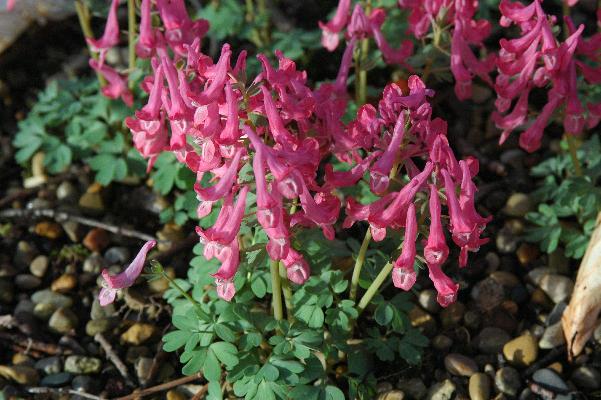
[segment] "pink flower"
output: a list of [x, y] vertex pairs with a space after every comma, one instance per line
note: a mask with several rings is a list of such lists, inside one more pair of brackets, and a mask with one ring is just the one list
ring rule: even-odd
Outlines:
[[230, 192], [236, 180], [240, 161], [243, 153], [243, 148], [237, 148], [231, 161], [224, 173], [217, 184], [208, 188], [202, 188], [198, 182], [194, 185], [194, 188], [200, 201], [211, 201], [213, 202], [223, 197]]
[[310, 274], [310, 268], [307, 262], [302, 255], [295, 250], [291, 248], [288, 253], [287, 257], [282, 260], [283, 263], [286, 268], [287, 272], [287, 276], [290, 281], [297, 284], [302, 284], [309, 278]]
[[219, 297], [224, 300], [229, 302], [235, 296], [236, 290], [234, 285], [233, 280], [225, 280], [217, 278], [215, 279], [216, 291]]
[[415, 206], [412, 202], [408, 207], [405, 226], [405, 232], [401, 254], [394, 263], [394, 267], [392, 271], [392, 278], [395, 287], [408, 291], [412, 288], [416, 281], [417, 275], [414, 269], [414, 265], [416, 253], [417, 224]]
[[112, 0], [103, 35], [100, 39], [88, 38], [86, 40], [93, 50], [101, 52], [100, 64], [103, 64], [105, 52], [119, 43], [119, 27], [117, 13], [119, 5], [119, 0]]
[[398, 64], [411, 69], [406, 60], [413, 54], [413, 42], [409, 40], [404, 40], [398, 49], [393, 49], [385, 38], [381, 28], [386, 17], [386, 12], [382, 9], [378, 8], [373, 10], [369, 17], [371, 26], [375, 41], [382, 54], [385, 62], [389, 64]]
[[210, 24], [205, 20], [191, 21], [185, 6], [184, 0], [156, 0], [157, 7], [159, 11], [160, 16], [165, 28], [165, 39], [176, 53], [182, 56], [186, 56], [186, 49], [184, 45], [190, 45], [196, 38], [204, 36], [208, 30]]
[[99, 301], [101, 306], [105, 306], [115, 301], [117, 292], [121, 289], [131, 287], [141, 273], [146, 260], [147, 253], [156, 245], [156, 241], [152, 240], [145, 243], [129, 266], [121, 273], [115, 276], [111, 276], [107, 269], [102, 270], [102, 276], [105, 282], [106, 286], [101, 289], [99, 296]]
[[441, 270], [440, 265], [434, 264], [428, 264], [429, 276], [437, 291], [437, 301], [442, 307], [446, 307], [457, 300], [457, 294], [459, 287], [459, 285], [455, 283]]
[[351, 1], [349, 0], [339, 0], [336, 12], [334, 16], [330, 22], [326, 23], [319, 21], [319, 26], [322, 31], [322, 44], [328, 51], [334, 51], [338, 45], [339, 41], [339, 34], [344, 28], [347, 22]]
[[142, 0], [141, 7], [140, 34], [136, 46], [136, 54], [141, 58], [149, 58], [153, 55], [156, 45], [156, 41], [153, 27], [152, 26], [152, 18], [151, 14], [152, 0]]
[[133, 95], [129, 89], [127, 83], [127, 77], [119, 73], [115, 69], [104, 64], [100, 65], [98, 61], [90, 58], [89, 64], [94, 70], [100, 74], [107, 80], [107, 84], [100, 89], [103, 95], [112, 99], [116, 99], [121, 98], [126, 105], [130, 107], [133, 105]]
[[372, 31], [369, 20], [364, 11], [360, 3], [356, 3], [351, 16], [350, 22], [347, 27], [347, 31], [346, 35], [349, 39], [354, 38], [359, 40], [364, 39], [372, 35]]
[[6, 10], [8, 11], [12, 11], [14, 9], [16, 2], [16, 0], [7, 0], [6, 6]]
[[440, 267], [447, 259], [449, 252], [442, 226], [441, 217], [441, 206], [438, 191], [435, 185], [430, 184], [429, 211], [431, 220], [429, 234], [426, 245], [424, 249], [424, 257], [429, 267], [434, 266]]
[[374, 164], [370, 170], [370, 187], [372, 192], [376, 194], [380, 194], [386, 191], [389, 185], [389, 176], [401, 147], [405, 131], [405, 117], [404, 113], [400, 113], [394, 128], [391, 140], [386, 150], [378, 160]]

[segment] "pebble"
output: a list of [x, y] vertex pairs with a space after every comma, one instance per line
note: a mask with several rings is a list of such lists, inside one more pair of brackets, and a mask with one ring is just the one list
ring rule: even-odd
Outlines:
[[163, 228], [156, 233], [158, 244], [157, 248], [159, 252], [166, 251], [171, 247], [173, 243], [176, 243], [184, 239], [184, 234], [181, 227], [174, 223], [166, 223]]
[[503, 211], [506, 215], [514, 217], [523, 217], [532, 210], [532, 202], [527, 194], [518, 192], [512, 194], [507, 200]]
[[516, 250], [518, 242], [518, 237], [511, 232], [508, 228], [504, 227], [498, 233], [495, 239], [495, 243], [498, 250], [502, 253], [507, 254], [514, 253]]
[[453, 343], [452, 339], [445, 335], [436, 335], [432, 340], [432, 345], [436, 350], [440, 350], [441, 351], [447, 350], [451, 347]]
[[52, 282], [51, 287], [52, 291], [61, 293], [65, 293], [70, 291], [77, 286], [77, 277], [73, 274], [65, 273], [60, 276]]
[[15, 315], [21, 313], [33, 314], [34, 304], [31, 300], [27, 299], [21, 299], [17, 304], [14, 310], [13, 314]]
[[[153, 279], [147, 283], [150, 290], [155, 293], [162, 293], [169, 289], [170, 284], [168, 280], [163, 276], [158, 279]], [[175, 270], [171, 267], [166, 267], [163, 272], [172, 279], [176, 278], [175, 277]]]
[[14, 279], [15, 285], [19, 288], [23, 290], [31, 290], [36, 288], [41, 285], [41, 280], [40, 278], [30, 274], [18, 274]]
[[516, 255], [520, 264], [523, 266], [527, 266], [534, 261], [539, 258], [539, 251], [538, 247], [528, 243], [523, 243], [517, 248]]
[[143, 343], [153, 336], [156, 330], [155, 326], [150, 324], [144, 323], [135, 323], [125, 332], [121, 336], [121, 340], [129, 344], [135, 345], [139, 345]]
[[33, 259], [34, 259], [38, 252], [35, 246], [31, 243], [24, 241], [19, 241], [16, 248], [15, 255], [13, 260], [15, 265], [20, 269], [24, 269], [28, 267]]
[[48, 375], [57, 373], [61, 372], [62, 368], [62, 361], [60, 357], [56, 356], [44, 358], [36, 362], [34, 366], [36, 370], [41, 370], [44, 374]]
[[481, 322], [481, 316], [478, 312], [471, 310], [467, 310], [464, 316], [464, 322], [465, 326], [471, 329], [476, 329], [480, 326]]
[[408, 315], [412, 326], [415, 328], [419, 329], [427, 336], [431, 335], [436, 333], [437, 327], [436, 321], [434, 319], [431, 315], [419, 307], [415, 306], [410, 310]]
[[64, 386], [70, 382], [72, 378], [72, 374], [68, 372], [61, 372], [59, 373], [51, 374], [46, 376], [42, 379], [40, 383], [42, 386], [55, 387], [60, 387]]
[[54, 331], [61, 334], [65, 334], [69, 332], [77, 327], [78, 321], [77, 317], [71, 310], [67, 308], [61, 307], [56, 310], [51, 316], [48, 322], [48, 326]]
[[88, 273], [99, 274], [103, 268], [107, 265], [105, 262], [103, 257], [96, 253], [89, 256], [84, 260], [83, 267], [83, 271]]
[[494, 252], [490, 251], [486, 254], [485, 259], [487, 263], [487, 271], [490, 272], [496, 271], [499, 268], [500, 264], [500, 257]]
[[470, 377], [469, 382], [469, 395], [471, 400], [489, 400], [490, 396], [491, 388], [490, 380], [488, 376], [484, 373], [475, 373]]
[[581, 366], [574, 371], [571, 376], [571, 381], [578, 387], [583, 389], [594, 390], [601, 388], [601, 375], [598, 369], [594, 368], [590, 366]]
[[96, 297], [93, 302], [91, 307], [90, 316], [92, 320], [98, 319], [102, 319], [113, 316], [116, 313], [114, 305], [112, 303], [105, 306], [104, 307], [100, 305]]
[[130, 252], [128, 248], [120, 246], [116, 247], [112, 247], [107, 250], [104, 255], [104, 258], [107, 263], [112, 265], [113, 264], [124, 265], [130, 262]]
[[52, 221], [42, 221], [37, 223], [34, 227], [34, 233], [39, 236], [47, 238], [51, 240], [56, 240], [62, 235], [63, 231], [60, 224]]
[[454, 375], [460, 376], [469, 377], [473, 375], [478, 371], [478, 367], [475, 361], [468, 357], [461, 354], [455, 353], [450, 353], [445, 357], [444, 362], [446, 368], [448, 372]]
[[95, 319], [89, 320], [86, 324], [85, 330], [87, 335], [93, 337], [99, 333], [103, 333], [111, 329], [114, 324], [112, 319], [106, 318], [102, 318], [100, 319]]
[[558, 322], [545, 328], [544, 332], [539, 342], [539, 347], [542, 349], [551, 349], [559, 346], [565, 344], [565, 339], [561, 322]]
[[489, 277], [497, 282], [501, 285], [505, 287], [512, 288], [516, 287], [520, 285], [520, 280], [513, 274], [509, 272], [505, 271], [493, 271]]
[[540, 267], [532, 269], [528, 272], [527, 276], [529, 280], [533, 283], [538, 286], [540, 283], [543, 277], [544, 276], [551, 273], [551, 270], [547, 267]]
[[420, 292], [418, 297], [418, 301], [421, 306], [427, 311], [433, 313], [438, 312], [441, 308], [437, 301], [437, 292], [432, 289], [427, 289]]
[[0, 279], [0, 303], [3, 303], [8, 304], [12, 302], [14, 298], [14, 294], [13, 285], [7, 281], [3, 280]]
[[77, 190], [71, 182], [67, 181], [62, 181], [59, 185], [56, 190], [56, 195], [57, 199], [63, 201], [68, 202], [76, 200], [78, 195]]
[[98, 391], [99, 386], [97, 380], [96, 380], [89, 376], [83, 375], [79, 375], [74, 377], [73, 381], [71, 382], [71, 386], [74, 390], [89, 393], [94, 393]]
[[80, 207], [87, 209], [90, 211], [97, 212], [103, 211], [105, 207], [103, 202], [102, 197], [100, 192], [95, 185], [91, 185], [88, 189], [80, 198], [78, 203]]
[[499, 306], [505, 298], [505, 289], [498, 281], [490, 277], [487, 277], [474, 285], [470, 293], [472, 298], [476, 303], [478, 307], [486, 311], [489, 311]]
[[399, 390], [391, 390], [384, 393], [382, 393], [376, 398], [379, 400], [403, 400], [405, 397], [405, 393]]
[[31, 299], [35, 304], [49, 304], [57, 308], [63, 307], [67, 308], [72, 306], [73, 302], [71, 298], [62, 294], [57, 293], [52, 291], [48, 289], [44, 289], [36, 292], [32, 294]]
[[401, 390], [405, 393], [410, 397], [417, 400], [421, 400], [425, 397], [427, 393], [427, 389], [423, 381], [419, 378], [412, 378], [408, 379], [402, 379], [398, 381], [396, 387]]
[[529, 366], [535, 361], [538, 355], [538, 346], [535, 338], [529, 334], [525, 334], [514, 339], [506, 343], [503, 348], [503, 354], [508, 361], [514, 365], [519, 366]]
[[561, 275], [553, 274], [547, 274], [542, 276], [538, 284], [541, 289], [545, 292], [554, 303], [559, 303], [568, 299], [573, 291], [574, 286], [574, 282], [569, 278]]
[[166, 393], [166, 399], [169, 400], [187, 400], [186, 396], [183, 394], [174, 389], [170, 390]]
[[43, 255], [39, 255], [34, 258], [30, 264], [29, 269], [31, 274], [41, 279], [45, 274], [48, 268], [49, 264], [49, 260], [47, 256]]
[[454, 391], [455, 393], [456, 386], [451, 380], [445, 379], [444, 381], [436, 383], [430, 388], [425, 399], [430, 400], [450, 400], [453, 396]]
[[143, 386], [150, 376], [150, 372], [152, 367], [153, 362], [153, 358], [149, 357], [140, 357], [134, 362], [134, 367], [136, 375], [139, 381]]
[[557, 304], [556, 304], [552, 310], [547, 317], [545, 322], [547, 325], [551, 325], [561, 321], [561, 319], [566, 308], [567, 308], [567, 304], [565, 302], [561, 302]]
[[70, 372], [74, 374], [91, 374], [100, 372], [102, 365], [101, 360], [97, 358], [75, 355], [71, 355], [66, 358], [64, 367], [65, 371]]
[[476, 348], [481, 352], [485, 354], [496, 354], [502, 351], [503, 347], [506, 343], [510, 341], [511, 339], [510, 335], [505, 331], [499, 328], [493, 327], [485, 327], [478, 335], [475, 340]]
[[28, 366], [20, 365], [10, 366], [0, 365], [0, 377], [2, 377], [22, 385], [36, 385], [39, 380], [39, 376], [37, 371], [33, 368]]
[[511, 367], [503, 367], [498, 370], [495, 375], [495, 385], [497, 389], [501, 392], [510, 396], [516, 396], [521, 386], [521, 381], [520, 376], [517, 370]]
[[465, 305], [460, 302], [456, 302], [451, 304], [446, 308], [441, 311], [440, 316], [441, 322], [444, 327], [452, 327], [458, 325], [462, 321], [465, 311]]
[[76, 243], [80, 242], [83, 235], [83, 230], [81, 225], [75, 221], [68, 220], [61, 223], [63, 229], [71, 241]]
[[110, 242], [110, 237], [107, 231], [100, 228], [92, 228], [86, 235], [83, 240], [83, 245], [88, 249], [93, 252], [99, 252], [106, 248]]
[[[565, 392], [569, 391], [569, 388], [565, 381], [554, 371], [546, 368], [535, 371], [532, 376], [532, 380], [536, 383], [541, 385], [547, 389], [552, 391]], [[567, 400], [571, 398], [571, 396], [562, 394], [558, 394], [555, 398], [555, 400]]]
[[27, 355], [19, 352], [20, 353], [15, 353], [12, 358], [12, 364], [15, 365], [22, 365], [33, 366], [34, 364], [34, 360]]

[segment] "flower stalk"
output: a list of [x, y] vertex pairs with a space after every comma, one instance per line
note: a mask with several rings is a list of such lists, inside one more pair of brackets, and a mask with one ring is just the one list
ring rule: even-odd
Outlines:
[[270, 269], [272, 284], [272, 302], [274, 317], [277, 321], [283, 320], [282, 293], [282, 288], [280, 275], [279, 270], [279, 261], [275, 260], [270, 260]]
[[356, 299], [359, 281], [362, 268], [365, 261], [365, 256], [371, 240], [371, 231], [368, 227], [359, 251], [357, 257], [353, 271], [350, 288], [349, 299], [354, 301]]
[[[128, 14], [128, 63], [130, 75], [131, 77], [131, 72], [133, 72], [136, 66], [136, 36], [137, 30], [136, 15], [136, 11], [135, 0], [127, 0]], [[130, 80], [129, 85], [130, 89], [134, 87], [134, 82]]]
[[370, 303], [373, 298], [378, 292], [380, 288], [391, 272], [393, 268], [393, 262], [388, 262], [383, 268], [371, 284], [359, 302], [357, 307], [360, 315]]
[[284, 298], [284, 304], [286, 308], [286, 314], [288, 322], [294, 322], [293, 310], [294, 311], [293, 307], [292, 298], [293, 293], [287, 275], [287, 271], [284, 265], [279, 261], [279, 272], [282, 289], [283, 294]]
[[568, 147], [569, 153], [574, 169], [575, 175], [579, 177], [583, 176], [583, 172], [582, 167], [577, 155], [577, 145], [574, 136], [569, 133], [564, 134]]
[[[80, 26], [85, 39], [93, 39], [94, 35], [91, 27], [90, 18], [90, 12], [88, 7], [81, 0], [76, 0], [74, 3]], [[104, 87], [107, 83], [106, 79], [98, 72], [96, 73], [100, 86], [100, 87]], [[98, 59], [98, 54], [93, 51], [88, 43], [88, 48], [90, 52], [91, 57], [96, 60]]]

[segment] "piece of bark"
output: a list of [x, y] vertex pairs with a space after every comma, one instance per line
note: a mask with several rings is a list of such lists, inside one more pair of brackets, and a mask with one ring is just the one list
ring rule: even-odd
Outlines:
[[570, 302], [562, 317], [562, 325], [568, 348], [568, 356], [570, 360], [580, 354], [594, 330], [598, 315], [601, 310], [601, 212], [597, 217], [597, 223], [580, 266], [577, 276], [575, 285]]

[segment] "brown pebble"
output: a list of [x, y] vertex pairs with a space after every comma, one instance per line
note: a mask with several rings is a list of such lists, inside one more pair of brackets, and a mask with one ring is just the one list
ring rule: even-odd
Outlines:
[[516, 253], [518, 260], [522, 266], [527, 266], [539, 257], [539, 251], [538, 247], [528, 243], [524, 243], [519, 246]]
[[156, 330], [155, 326], [150, 324], [144, 323], [135, 323], [125, 332], [121, 336], [121, 340], [124, 342], [135, 345], [139, 345], [143, 343], [153, 336]]
[[552, 302], [542, 289], [538, 288], [537, 288], [532, 292], [531, 297], [531, 302], [538, 305], [548, 308], [552, 308], [553, 304]]
[[558, 374], [562, 374], [563, 370], [563, 365], [559, 362], [555, 362], [546, 367], [548, 368], [558, 373]]
[[83, 241], [84, 246], [90, 250], [94, 252], [99, 252], [106, 248], [110, 242], [110, 238], [108, 232], [102, 229], [98, 228], [92, 228], [86, 235]]
[[43, 221], [36, 224], [34, 228], [34, 233], [40, 236], [45, 237], [52, 240], [58, 239], [62, 234], [62, 229], [60, 225], [54, 222], [50, 221]]
[[72, 274], [65, 273], [53, 281], [51, 285], [51, 290], [55, 292], [61, 293], [65, 293], [71, 290], [76, 287], [77, 283], [77, 277]]

